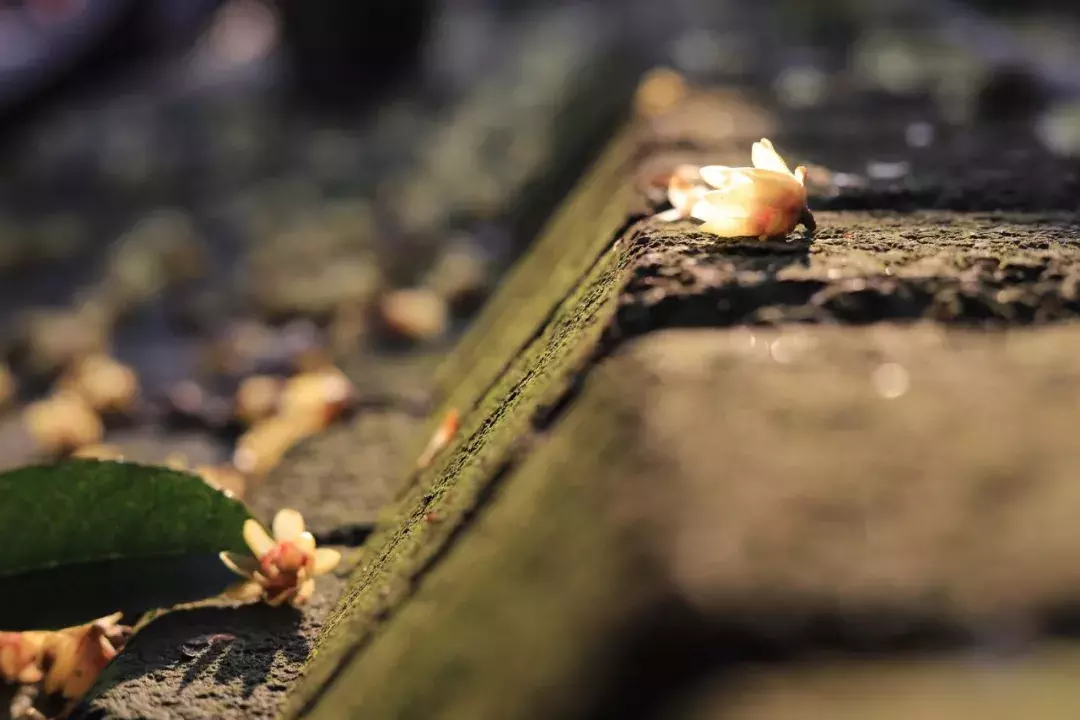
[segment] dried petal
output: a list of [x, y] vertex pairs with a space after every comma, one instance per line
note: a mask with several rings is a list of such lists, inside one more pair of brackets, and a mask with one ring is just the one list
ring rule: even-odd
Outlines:
[[256, 558], [227, 551], [219, 552], [219, 557], [222, 562], [229, 570], [242, 577], [251, 579], [259, 568], [259, 563]]
[[74, 669], [79, 659], [79, 640], [67, 633], [54, 633], [49, 644], [49, 648], [53, 661], [44, 682], [44, 689], [47, 694], [53, 694], [59, 691]]
[[741, 187], [745, 188], [752, 186], [754, 182], [752, 169], [726, 166], [705, 166], [700, 169], [700, 174], [702, 178], [708, 185], [717, 190], [733, 190]]
[[9, 679], [15, 678], [21, 670], [18, 654], [17, 641], [5, 642], [0, 646], [0, 676]]

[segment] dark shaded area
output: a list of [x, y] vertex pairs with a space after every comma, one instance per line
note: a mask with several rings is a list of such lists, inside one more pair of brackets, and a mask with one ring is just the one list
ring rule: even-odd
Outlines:
[[10, 631], [57, 628], [81, 624], [117, 611], [125, 612], [124, 621], [132, 625], [143, 612], [214, 597], [236, 581], [236, 576], [226, 569], [215, 554], [210, 555], [118, 560], [82, 564], [57, 570], [51, 569], [20, 574], [12, 583], [17, 583], [18, 591], [6, 593], [0, 604], [0, 615], [3, 619], [3, 629]]
[[649, 607], [644, 617], [634, 618], [608, 651], [612, 660], [592, 699], [586, 701], [577, 719], [594, 720], [615, 717], [637, 720], [668, 718], [707, 683], [723, 682], [724, 673], [750, 664], [759, 667], [809, 660], [824, 656], [847, 656], [866, 663], [886, 657], [920, 657], [971, 646], [973, 636], [969, 630], [950, 625], [932, 616], [921, 618], [885, 610], [863, 609], [863, 618], [855, 619], [852, 614], [809, 613], [799, 609], [767, 611], [732, 608], [721, 625], [673, 597]]
[[[347, 110], [373, 106], [386, 93], [394, 90], [417, 69], [421, 44], [431, 27], [436, 6], [435, 0], [372, 0], [360, 3], [347, 0], [325, 0], [313, 3], [302, 0], [280, 0], [278, 5], [282, 10], [285, 47], [291, 68], [293, 91], [302, 102], [322, 109]], [[356, 92], [357, 87], [365, 88], [363, 92]]]
[[[300, 671], [318, 631], [344, 587], [344, 581], [336, 575], [320, 577], [320, 589], [311, 603], [300, 610], [288, 607], [273, 608], [263, 605], [236, 607], [197, 606], [179, 607], [150, 620], [134, 637], [125, 651], [108, 667], [90, 696], [76, 709], [72, 718], [167, 718], [183, 715], [222, 718], [273, 718], [286, 691]], [[346, 562], [340, 572], [349, 571]]]

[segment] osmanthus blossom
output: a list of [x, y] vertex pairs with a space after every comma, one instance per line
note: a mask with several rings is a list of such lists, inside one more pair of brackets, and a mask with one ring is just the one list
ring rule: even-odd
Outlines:
[[807, 205], [807, 195], [805, 186], [806, 168], [799, 165], [793, 173], [767, 138], [753, 143], [751, 157], [753, 167], [703, 166], [682, 165], [675, 169], [669, 181], [667, 197], [673, 208], [657, 215], [661, 220], [670, 221], [692, 218], [702, 222], [701, 230], [723, 237], [756, 237], [763, 239], [787, 234], [801, 223], [812, 232], [816, 225]]
[[220, 553], [221, 562], [246, 580], [227, 591], [227, 595], [235, 599], [249, 602], [261, 599], [271, 606], [278, 606], [288, 602], [298, 607], [310, 599], [315, 589], [315, 577], [331, 572], [340, 561], [340, 552], [329, 548], [317, 548], [313, 535], [305, 530], [305, 523], [300, 513], [289, 508], [278, 511], [272, 522], [272, 537], [256, 520], [248, 519], [243, 526], [243, 536], [254, 557], [227, 552]]
[[119, 612], [82, 625], [51, 631], [0, 632], [0, 679], [27, 685], [41, 683], [46, 694], [61, 693], [65, 698], [72, 699], [80, 697], [88, 690], [103, 669], [116, 656], [132, 629], [118, 623], [123, 614]]

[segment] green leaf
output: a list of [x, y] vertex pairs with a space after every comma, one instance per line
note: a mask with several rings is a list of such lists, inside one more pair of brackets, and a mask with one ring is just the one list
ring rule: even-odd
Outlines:
[[219, 550], [247, 551], [242, 538], [242, 524], [250, 516], [243, 504], [206, 484], [200, 477], [170, 469], [127, 463], [82, 460], [28, 467], [0, 474], [0, 622], [0, 628], [43, 627], [76, 623], [119, 609], [141, 610], [203, 597], [220, 589], [228, 576], [213, 559]]

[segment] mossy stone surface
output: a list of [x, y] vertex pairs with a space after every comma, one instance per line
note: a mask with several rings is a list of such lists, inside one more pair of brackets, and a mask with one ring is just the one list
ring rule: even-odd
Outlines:
[[[964, 647], [984, 624], [1037, 625], [1074, 596], [1072, 528], [1052, 509], [1073, 506], [1061, 473], [1076, 462], [1062, 413], [1075, 406], [1069, 330], [1002, 331], [1008, 325], [1049, 323], [1075, 317], [1080, 234], [1070, 215], [888, 211], [820, 213], [818, 234], [768, 242], [728, 241], [701, 234], [691, 224], [638, 220], [651, 174], [686, 159], [685, 131], [653, 128], [635, 137], [630, 159], [617, 141], [529, 256], [517, 267], [439, 375], [442, 405], [428, 421], [432, 430], [448, 408], [463, 411], [462, 430], [431, 468], [412, 477], [338, 610], [327, 624], [305, 677], [283, 711], [284, 717], [648, 717], [685, 699], [689, 683], [778, 644], [780, 655], [821, 642], [815, 620], [825, 616], [832, 643], [889, 649], [906, 641]], [[1024, 504], [1005, 503], [996, 493], [1029, 467], [1041, 472]], [[708, 162], [738, 163], [735, 146], [757, 132], [734, 123], [730, 151], [709, 140]], [[679, 333], [637, 341], [635, 336], [681, 326], [701, 328], [707, 352]], [[882, 365], [909, 384], [895, 399], [873, 379]], [[816, 347], [824, 353], [803, 377], [795, 362]], [[804, 329], [805, 324], [882, 324], [884, 328]], [[862, 480], [888, 500], [865, 508]], [[1019, 591], [1002, 563], [1030, 571]], [[887, 531], [870, 552], [866, 525]], [[1025, 430], [1009, 436], [1011, 417], [1027, 417]], [[912, 321], [958, 326], [947, 333]], [[1004, 514], [981, 511], [984, 496]], [[1039, 539], [1027, 533], [1045, 526], [1055, 531]], [[602, 225], [589, 221], [619, 206]], [[723, 329], [746, 324], [778, 330]], [[940, 522], [924, 523], [930, 506]], [[928, 507], [920, 498], [943, 493]], [[748, 357], [747, 343], [765, 356]]]

